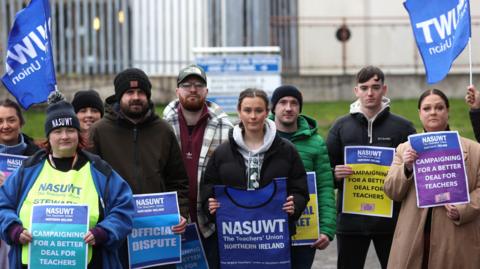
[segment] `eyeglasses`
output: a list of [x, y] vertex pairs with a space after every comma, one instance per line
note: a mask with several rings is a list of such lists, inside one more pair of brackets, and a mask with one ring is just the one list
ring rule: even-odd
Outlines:
[[179, 85], [181, 87], [179, 88], [185, 89], [189, 89], [193, 87], [198, 90], [198, 89], [202, 89], [205, 88], [206, 85], [203, 83], [193, 83], [195, 84], [189, 83], [183, 83]]

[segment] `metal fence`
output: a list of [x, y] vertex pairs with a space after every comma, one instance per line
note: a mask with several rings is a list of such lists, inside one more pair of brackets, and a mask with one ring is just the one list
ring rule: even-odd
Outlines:
[[[130, 11], [127, 0], [51, 0], [52, 22], [52, 44], [57, 72], [61, 74], [105, 74], [114, 73], [131, 64], [129, 28]], [[1, 39], [0, 44], [1, 56], [5, 55], [6, 40], [9, 32], [8, 26], [13, 25], [14, 16], [16, 12], [25, 6], [28, 1], [16, 0], [4, 0], [0, 5], [0, 31]]]
[[[146, 70], [150, 75], [165, 76], [175, 76], [181, 67], [195, 60], [194, 47], [222, 46], [280, 46], [284, 74], [303, 75], [332, 75], [351, 74], [366, 64], [375, 64], [384, 68], [387, 72], [403, 74], [418, 74], [423, 72], [423, 66], [412, 35], [408, 17], [312, 17], [302, 16], [299, 7], [307, 1], [300, 0], [115, 0], [50, 0], [52, 13], [52, 34], [54, 58], [57, 74], [73, 76], [114, 74], [130, 66], [136, 66]], [[15, 15], [30, 0], [0, 0], [0, 72], [3, 73], [7, 36]], [[336, 39], [336, 31], [343, 25], [351, 31], [350, 39], [343, 43]], [[464, 52], [451, 71], [464, 73], [469, 64]], [[472, 32], [474, 36], [480, 31], [480, 17], [472, 15]], [[480, 42], [472, 42], [473, 55], [480, 55]], [[474, 69], [480, 68], [474, 61]]]

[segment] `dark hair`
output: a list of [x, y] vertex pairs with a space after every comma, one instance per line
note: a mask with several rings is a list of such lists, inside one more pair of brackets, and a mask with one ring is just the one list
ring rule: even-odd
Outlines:
[[238, 100], [237, 109], [240, 110], [243, 99], [248, 97], [251, 98], [259, 97], [260, 98], [265, 102], [266, 109], [268, 110], [269, 104], [269, 99], [265, 91], [255, 88], [248, 88], [240, 92]]
[[[90, 143], [87, 137], [83, 136], [80, 131], [77, 130], [78, 138], [77, 152], [83, 149], [89, 148], [90, 147]], [[51, 146], [49, 142], [49, 138], [47, 136], [47, 140], [46, 138], [45, 141], [39, 143], [39, 146], [44, 149], [45, 149], [48, 154], [51, 154], [52, 152]]]
[[444, 101], [447, 108], [449, 108], [449, 101], [447, 97], [441, 90], [437, 89], [427, 89], [429, 90], [424, 91], [419, 98], [417, 108], [420, 109], [421, 105], [421, 104], [426, 97], [430, 95], [437, 95]]
[[364, 67], [357, 73], [356, 78], [356, 83], [364, 83], [376, 76], [378, 81], [380, 81], [384, 84], [385, 77], [383, 71], [379, 68], [378, 67], [369, 65]]
[[0, 106], [11, 108], [15, 109], [17, 116], [18, 117], [20, 121], [20, 125], [23, 126], [25, 123], [24, 117], [23, 116], [22, 111], [19, 105], [15, 102], [8, 98], [7, 98], [3, 100], [0, 100]]

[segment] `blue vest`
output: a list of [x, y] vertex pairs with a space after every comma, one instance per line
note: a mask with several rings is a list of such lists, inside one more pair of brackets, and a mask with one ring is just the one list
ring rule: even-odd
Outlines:
[[241, 190], [223, 186], [215, 186], [215, 195], [221, 207], [216, 211], [216, 221], [218, 237], [220, 262], [221, 268], [246, 268], [250, 266], [254, 268], [290, 268], [290, 237], [288, 221], [288, 214], [281, 209], [287, 198], [285, 179], [276, 179], [264, 187], [253, 191]]

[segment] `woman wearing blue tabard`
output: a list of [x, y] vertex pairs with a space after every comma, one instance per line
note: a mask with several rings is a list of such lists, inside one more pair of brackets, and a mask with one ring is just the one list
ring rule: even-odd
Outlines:
[[[293, 144], [279, 137], [276, 133], [275, 123], [267, 118], [269, 101], [265, 91], [257, 89], [246, 89], [240, 93], [237, 108], [237, 112], [241, 122], [229, 133], [229, 140], [218, 147], [208, 163], [202, 182], [202, 206], [213, 223], [216, 210], [221, 206], [215, 198], [212, 190], [214, 185], [224, 185], [242, 189], [253, 190], [263, 187], [270, 183], [273, 179], [282, 177], [287, 178], [287, 197], [282, 209], [289, 214], [289, 227], [291, 234], [295, 234], [295, 222], [301, 215], [309, 199], [306, 178], [306, 173], [301, 160]], [[218, 268], [219, 261], [209, 256], [209, 264], [211, 268]]]
[[[0, 153], [15, 155], [30, 156], [34, 154], [39, 148], [33, 141], [31, 138], [21, 132], [21, 128], [25, 123], [25, 121], [20, 106], [15, 102], [7, 98], [1, 101], [0, 102]], [[0, 268], [8, 268], [8, 246], [4, 241], [0, 241]], [[6, 178], [6, 176], [1, 171], [0, 174], [0, 187]]]
[[[63, 100], [63, 96], [55, 92], [49, 99], [45, 128], [47, 139], [45, 143], [45, 150], [41, 150], [25, 161], [19, 169], [13, 173], [0, 189], [0, 235], [11, 247], [9, 254], [10, 269], [27, 268], [28, 260], [28, 244], [33, 240], [29, 228], [33, 204], [55, 203], [64, 204], [87, 204], [89, 208], [89, 229], [84, 238], [85, 243], [89, 245], [88, 268], [121, 268], [117, 253], [117, 249], [123, 242], [131, 230], [133, 209], [132, 194], [128, 184], [105, 162], [97, 156], [84, 151], [86, 144], [84, 137], [80, 135], [80, 125], [71, 104]], [[60, 186], [72, 186], [67, 189]]]

